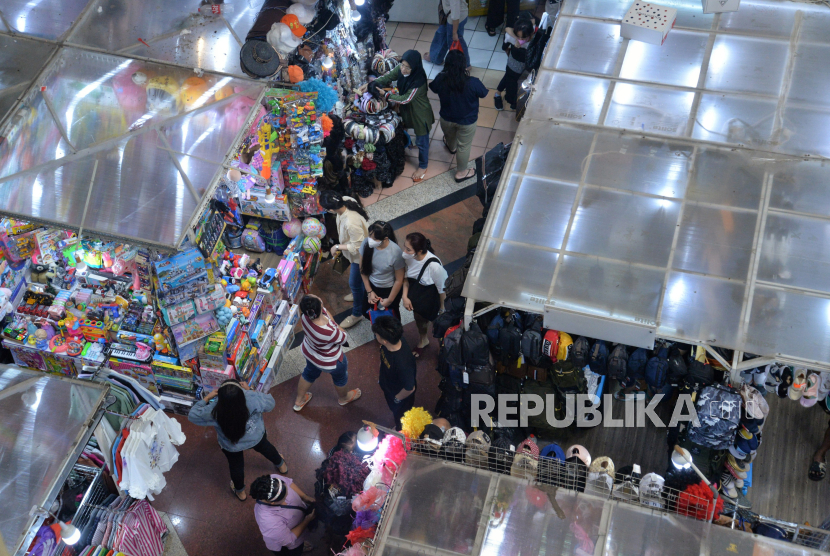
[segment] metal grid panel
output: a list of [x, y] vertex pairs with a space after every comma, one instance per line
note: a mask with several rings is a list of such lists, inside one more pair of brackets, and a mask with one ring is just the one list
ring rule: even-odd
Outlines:
[[[795, 2], [745, 0], [737, 13], [703, 15], [697, 0], [667, 0], [662, 3], [679, 9], [677, 24], [662, 47], [620, 39], [618, 22], [630, 4], [622, 0], [570, 0], [564, 3], [497, 193], [464, 293], [469, 298], [543, 312], [546, 304], [620, 323], [635, 322], [652, 328], [655, 335], [720, 346], [830, 370], [830, 334], [827, 236], [830, 199], [825, 185], [830, 174], [830, 102], [825, 92], [830, 86], [830, 41], [827, 7]], [[535, 231], [524, 217], [538, 215], [525, 196], [532, 190], [533, 206], [549, 208], [548, 218], [537, 218]], [[525, 188], [528, 175], [568, 188]]]

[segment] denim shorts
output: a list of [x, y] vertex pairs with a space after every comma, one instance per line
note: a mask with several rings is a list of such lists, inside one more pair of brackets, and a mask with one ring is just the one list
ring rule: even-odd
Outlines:
[[346, 386], [348, 379], [348, 360], [344, 354], [333, 370], [325, 370], [321, 369], [307, 360], [307, 364], [302, 374], [302, 378], [311, 384], [316, 381], [322, 373], [327, 373], [331, 374], [334, 385], [338, 387]]

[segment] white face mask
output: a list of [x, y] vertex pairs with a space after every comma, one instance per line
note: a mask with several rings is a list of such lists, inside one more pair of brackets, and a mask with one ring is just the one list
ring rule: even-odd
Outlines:
[[383, 242], [384, 241], [379, 241], [374, 239], [374, 238], [369, 237], [371, 238], [368, 238], [368, 246], [374, 249], [380, 247]]
[[402, 252], [402, 257], [407, 260], [411, 260], [415, 258], [415, 254], [414, 253], [412, 254], [404, 252], [403, 254]]

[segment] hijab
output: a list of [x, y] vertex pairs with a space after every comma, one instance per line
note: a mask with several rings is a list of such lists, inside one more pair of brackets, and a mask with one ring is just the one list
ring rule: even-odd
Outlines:
[[411, 75], [404, 77], [402, 73], [398, 81], [398, 89], [401, 94], [405, 93], [410, 90], [419, 88], [427, 83], [427, 75], [423, 67], [421, 55], [417, 50], [408, 50], [402, 55], [402, 60], [407, 62], [411, 69]]

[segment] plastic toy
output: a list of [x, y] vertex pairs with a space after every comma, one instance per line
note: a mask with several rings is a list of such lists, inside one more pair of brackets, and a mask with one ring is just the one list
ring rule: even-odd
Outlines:
[[303, 243], [303, 247], [304, 251], [311, 254], [316, 253], [320, 250], [321, 244], [320, 239], [316, 237], [307, 237]]
[[282, 224], [283, 233], [288, 237], [295, 238], [300, 234], [302, 230], [302, 224], [300, 220], [296, 218], [294, 218]]
[[311, 217], [304, 219], [302, 226], [302, 231], [303, 235], [308, 236], [318, 236], [322, 228], [322, 224], [318, 219]]

